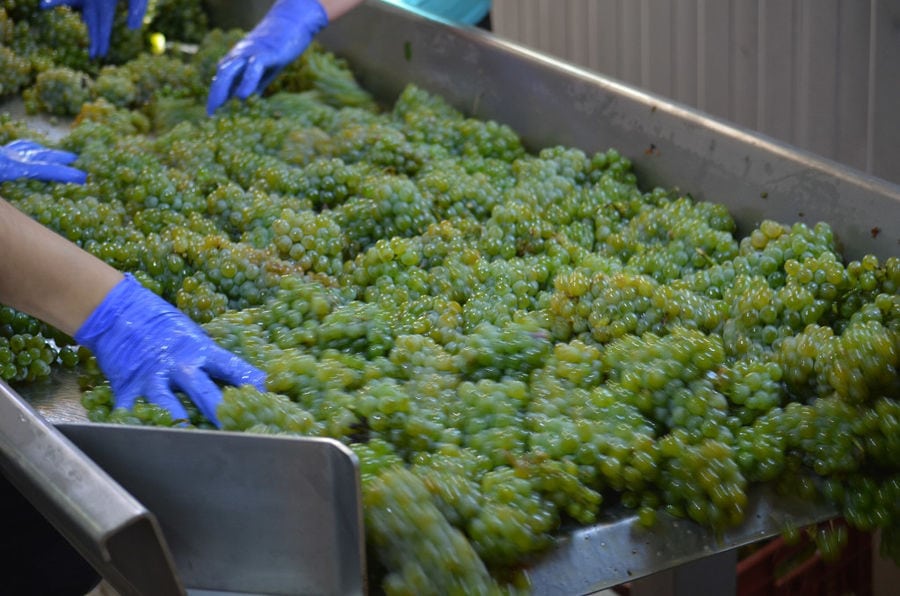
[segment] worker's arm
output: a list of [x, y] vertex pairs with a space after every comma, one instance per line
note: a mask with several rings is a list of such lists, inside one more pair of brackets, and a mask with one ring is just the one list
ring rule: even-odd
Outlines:
[[[32, 315], [72, 335], [102, 299], [106, 292], [123, 277], [115, 270], [39, 224], [17, 210], [0, 198], [0, 302]], [[75, 154], [48, 148], [29, 140], [16, 140], [0, 148], [0, 182], [24, 178], [61, 182], [83, 183], [87, 178], [84, 172], [69, 165], [78, 158]]]
[[209, 420], [218, 425], [216, 410], [221, 400], [221, 391], [213, 380], [220, 380], [233, 385], [251, 384], [261, 390], [265, 389], [265, 374], [213, 342], [202, 329], [172, 305], [145, 288], [130, 275], [125, 275], [24, 215], [4, 200], [0, 199], [0, 289], [0, 302], [40, 319], [71, 335], [94, 353], [114, 392], [117, 407], [130, 409], [137, 398], [143, 397], [169, 411], [176, 420], [189, 417], [173, 391], [180, 390], [187, 394]]
[[245, 99], [255, 93], [261, 93], [285, 66], [296, 60], [307, 47], [317, 33], [330, 22], [346, 13], [361, 2], [361, 0], [277, 0], [257, 26], [220, 61], [211, 85], [206, 111], [211, 115], [231, 97]]
[[104, 297], [123, 277], [120, 272], [23, 214], [4, 200], [0, 200], [0, 302], [44, 321], [72, 336], [100, 303]]
[[329, 22], [333, 21], [345, 14], [358, 5], [362, 3], [363, 0], [322, 0], [321, 3], [328, 16]]

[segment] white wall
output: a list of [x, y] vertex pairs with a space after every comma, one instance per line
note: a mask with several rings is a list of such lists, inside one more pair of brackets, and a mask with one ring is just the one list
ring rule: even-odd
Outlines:
[[494, 0], [492, 21], [495, 34], [662, 95], [900, 184], [900, 0]]

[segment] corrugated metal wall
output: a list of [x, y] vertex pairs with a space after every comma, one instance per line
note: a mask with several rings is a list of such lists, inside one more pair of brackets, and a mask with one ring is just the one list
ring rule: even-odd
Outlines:
[[494, 0], [492, 19], [495, 34], [703, 110], [892, 181], [900, 182], [900, 0]]

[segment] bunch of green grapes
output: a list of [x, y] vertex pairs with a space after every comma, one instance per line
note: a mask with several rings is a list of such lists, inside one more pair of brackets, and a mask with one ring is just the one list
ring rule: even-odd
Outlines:
[[[464, 338], [462, 309], [459, 303], [443, 295], [425, 295], [409, 302], [403, 307], [403, 311], [398, 318], [398, 326], [401, 336], [412, 332], [426, 340], [431, 340], [446, 351], [445, 347], [452, 349], [459, 345]], [[451, 355], [454, 367], [458, 364], [457, 360]]]
[[32, 81], [32, 65], [30, 61], [22, 57], [9, 48], [5, 44], [0, 46], [0, 79], [0, 96], [5, 97], [17, 93]]
[[862, 408], [857, 404], [857, 415], [853, 422], [853, 435], [863, 438], [863, 445], [868, 464], [877, 469], [888, 469], [900, 454], [900, 437], [896, 432], [900, 416], [900, 401], [884, 397], [878, 399]]
[[228, 311], [229, 300], [227, 296], [217, 290], [215, 284], [206, 279], [206, 275], [202, 273], [186, 276], [183, 281], [181, 286], [176, 292], [174, 303], [178, 308], [196, 322], [205, 323]]
[[651, 497], [653, 487], [657, 481], [659, 455], [656, 443], [657, 432], [654, 425], [634, 406], [627, 401], [625, 392], [616, 384], [601, 385], [591, 390], [574, 387], [568, 382], [555, 376], [552, 370], [545, 369], [535, 375], [531, 385], [532, 397], [527, 407], [526, 425], [529, 435], [529, 454], [544, 454], [556, 461], [572, 462], [578, 466], [578, 479], [587, 487], [594, 490], [610, 490], [624, 497], [628, 504], [637, 507], [643, 499]]
[[617, 383], [629, 396], [629, 401], [650, 419], [669, 429], [679, 429], [710, 438], [717, 436], [728, 412], [728, 401], [715, 387], [708, 373], [716, 372], [725, 361], [725, 351], [720, 339], [696, 330], [677, 328], [668, 335], [660, 337], [648, 333], [641, 337], [626, 336], [607, 345], [602, 357], [608, 381]]
[[[473, 290], [468, 296], [468, 300], [461, 298], [466, 329], [473, 330], [483, 323], [489, 323], [500, 328], [517, 321], [528, 321], [536, 327], [545, 328], [549, 321], [544, 315], [532, 316], [549, 298], [548, 271], [552, 267], [543, 256], [528, 255], [520, 258], [516, 257], [507, 261], [492, 260], [482, 257], [473, 261], [470, 269], [464, 263], [460, 264], [466, 278], [475, 277], [466, 281]], [[447, 264], [451, 274], [459, 272], [450, 267], [457, 264], [456, 259], [450, 258]]]
[[656, 205], [648, 201], [648, 206], [634, 217], [612, 237], [607, 237], [605, 243], [615, 247], [617, 256], [627, 263], [629, 269], [650, 275], [661, 282], [683, 277], [687, 274], [733, 258], [737, 253], [737, 244], [732, 235], [734, 223], [727, 211], [722, 206], [704, 202], [696, 202], [686, 197], [672, 199], [661, 197]]
[[343, 270], [344, 261], [343, 257], [348, 241], [344, 238], [342, 230], [331, 212], [316, 213], [310, 210], [297, 211], [290, 209], [284, 209], [278, 218], [271, 222], [272, 244], [277, 250], [282, 259], [286, 259], [296, 263], [304, 270], [309, 270], [330, 275], [340, 275]]
[[[27, 19], [29, 44], [33, 44], [33, 53], [40, 56], [39, 60], [44, 59], [58, 66], [62, 66], [89, 74], [96, 72], [96, 66], [88, 57], [88, 34], [80, 14], [66, 7], [57, 7], [52, 9], [41, 9], [30, 14]], [[16, 30], [16, 36], [22, 35], [24, 32]]]
[[[298, 192], [311, 201], [314, 208], [319, 209], [333, 208], [343, 203], [350, 197], [358, 193], [363, 181], [372, 168], [367, 164], [347, 164], [343, 160], [335, 158], [318, 158], [307, 163], [299, 164], [304, 166], [300, 171], [300, 186]], [[280, 158], [290, 163], [291, 159], [285, 156], [283, 151], [278, 154]], [[285, 145], [290, 145], [290, 140], [286, 139]]]
[[531, 480], [514, 468], [507, 465], [498, 465], [481, 476], [480, 489], [482, 496], [481, 509], [468, 521], [467, 532], [476, 551], [483, 560], [492, 566], [509, 566], [521, 559], [522, 555], [543, 550], [549, 545], [550, 533], [559, 523], [558, 508], [535, 488]]
[[[394, 122], [412, 143], [452, 148], [460, 147], [462, 141], [461, 131], [455, 124], [464, 120], [464, 116], [440, 97], [429, 93], [413, 85], [407, 85], [393, 104], [392, 114]], [[426, 163], [423, 169], [429, 167]], [[456, 150], [451, 151], [456, 154]]]
[[284, 200], [274, 207], [268, 193], [255, 190], [246, 190], [238, 184], [228, 179], [227, 174], [223, 168], [220, 173], [222, 180], [211, 181], [210, 190], [206, 196], [205, 215], [214, 221], [214, 230], [225, 230], [230, 237], [241, 238], [243, 242], [253, 245], [261, 249], [268, 247], [273, 241], [274, 237], [271, 228], [274, 222], [281, 214], [284, 209], [307, 211], [309, 206], [300, 201]]
[[127, 81], [126, 86], [135, 88], [128, 105], [136, 108], [142, 106], [158, 94], [173, 97], [200, 97], [206, 88], [197, 73], [194, 65], [177, 57], [165, 55], [153, 55], [142, 53], [133, 59], [117, 66], [104, 68], [100, 76], [119, 77]]
[[324, 154], [340, 159], [349, 164], [356, 164], [362, 162], [381, 169], [413, 177], [426, 163], [446, 157], [446, 150], [438, 146], [415, 144], [410, 142], [401, 130], [378, 121], [373, 122], [362, 122], [348, 126], [344, 126], [332, 133], [329, 140], [321, 144]]
[[554, 318], [554, 329], [561, 339], [573, 336], [603, 344], [628, 335], [639, 337], [647, 333], [663, 335], [678, 327], [698, 329], [708, 333], [719, 329], [725, 317], [726, 305], [721, 301], [707, 297], [682, 284], [660, 284], [651, 277], [622, 271], [614, 262], [600, 261], [601, 271], [589, 275], [581, 269], [555, 277], [555, 290], [551, 297], [550, 310]]
[[79, 15], [67, 7], [59, 7], [46, 10], [40, 9], [37, 2], [4, 2], [3, 7], [2, 26], [3, 44], [22, 59], [30, 63], [35, 75], [49, 68], [56, 67], [65, 67], [90, 74], [95, 72], [95, 67], [88, 59], [88, 40], [87, 31]]
[[321, 434], [321, 426], [312, 415], [297, 404], [282, 395], [262, 392], [251, 386], [227, 387], [223, 389], [223, 399], [217, 410], [222, 429], [227, 430], [258, 432], [274, 432], [307, 436], [315, 436]]
[[[89, 40], [87, 30], [80, 15], [66, 6], [44, 9], [35, 1], [9, 1], [3, 3], [0, 21], [0, 35], [3, 39], [4, 55], [21, 75], [23, 63], [29, 63], [30, 77], [15, 91], [30, 86], [38, 75], [49, 70], [67, 68], [80, 74], [82, 80], [89, 80], [96, 75], [102, 63], [120, 64], [136, 58], [144, 47], [142, 33], [127, 28], [125, 23], [127, 11], [116, 11], [111, 31], [110, 48], [107, 55], [98, 60], [89, 60], [88, 51]], [[77, 109], [63, 110], [60, 103], [48, 103], [32, 102], [29, 107], [33, 110], [44, 110], [58, 114], [77, 114]], [[76, 81], [64, 81], [57, 75], [57, 87], [68, 86]], [[70, 109], [75, 102], [70, 102]]]
[[297, 265], [284, 263], [262, 250], [240, 243], [233, 243], [218, 235], [202, 236], [198, 235], [195, 243], [190, 245], [183, 257], [190, 271], [202, 272], [207, 280], [215, 287], [216, 291], [229, 297], [229, 307], [240, 309], [261, 304], [266, 297], [278, 286], [280, 275], [286, 272], [299, 270]]
[[457, 427], [464, 440], [464, 445], [489, 459], [495, 466], [508, 462], [511, 458], [518, 457], [524, 454], [527, 441], [527, 434], [523, 424], [524, 420], [524, 407], [527, 396], [525, 383], [515, 381], [498, 382], [487, 380], [483, 380], [476, 383], [468, 382], [461, 383], [457, 388], [450, 423]]
[[180, 401], [188, 413], [188, 420], [180, 420], [174, 419], [169, 411], [142, 398], [138, 398], [131, 409], [127, 409], [115, 406], [113, 393], [111, 387], [105, 382], [84, 390], [82, 400], [91, 421], [118, 424], [141, 426], [163, 426], [168, 427], [195, 424], [199, 428], [214, 428], [211, 424], [203, 418], [194, 404], [184, 396], [178, 395]]
[[475, 517], [484, 500], [481, 490], [481, 475], [492, 468], [486, 457], [470, 449], [447, 442], [432, 450], [415, 454], [412, 458], [410, 470], [420, 478], [433, 498], [435, 504], [447, 520], [455, 527], [465, 531], [467, 521]]
[[25, 333], [17, 333], [7, 337], [0, 334], [0, 378], [9, 382], [33, 381], [45, 378], [51, 373], [51, 366], [57, 359], [57, 352], [44, 336]]
[[35, 85], [24, 92], [23, 96], [27, 110], [33, 113], [41, 111], [54, 115], [65, 116], [77, 115], [81, 108], [92, 96], [93, 79], [83, 73], [64, 67], [47, 69], [36, 76]]
[[490, 218], [484, 223], [484, 232], [478, 248], [489, 257], [508, 260], [518, 256], [542, 253], [545, 248], [545, 242], [555, 234], [550, 223], [544, 220], [539, 206], [523, 200], [513, 194], [510, 200], [505, 201], [492, 209]]
[[785, 380], [792, 391], [802, 394], [827, 394], [834, 392], [844, 399], [855, 402], [868, 400], [872, 397], [882, 395], [896, 395], [898, 386], [898, 367], [900, 363], [900, 355], [896, 343], [896, 333], [877, 320], [863, 320], [848, 325], [842, 334], [837, 336], [832, 328], [812, 324], [795, 336], [787, 338], [782, 342], [777, 353], [777, 360], [786, 373]]
[[399, 378], [418, 379], [424, 377], [430, 379], [433, 374], [450, 375], [458, 375], [457, 360], [431, 337], [416, 333], [411, 333], [406, 335], [399, 335], [395, 338], [393, 347], [389, 354], [389, 358]]
[[559, 511], [581, 524], [587, 525], [596, 521], [598, 512], [603, 499], [599, 492], [585, 485], [577, 463], [568, 459], [554, 460], [541, 453], [533, 453], [515, 461], [514, 468], [517, 476], [525, 478], [531, 482], [533, 490], [553, 503]]
[[376, 243], [379, 239], [397, 236], [411, 236], [421, 234], [428, 225], [435, 222], [431, 203], [408, 178], [398, 176], [387, 175], [378, 177], [372, 176], [363, 181], [359, 190], [359, 195], [350, 198], [335, 209], [337, 221], [347, 233], [350, 244], [350, 254], [355, 254]]
[[390, 570], [383, 580], [382, 587], [387, 594], [439, 594], [443, 593], [478, 594], [504, 594], [511, 593], [492, 578], [482, 560], [464, 534], [449, 523], [435, 504], [423, 481], [411, 472], [400, 466], [386, 469], [366, 482], [363, 498], [367, 535], [383, 565]]
[[900, 317], [900, 307], [897, 303], [898, 289], [900, 285], [900, 257], [891, 257], [881, 262], [874, 255], [867, 255], [862, 260], [849, 262], [846, 268], [849, 279], [850, 289], [842, 296], [837, 309], [841, 316], [833, 325], [837, 332], [861, 317], [881, 320], [888, 327], [896, 331]]
[[787, 436], [783, 429], [781, 421], [784, 411], [781, 407], [774, 407], [738, 429], [736, 433], [734, 447], [736, 460], [744, 477], [750, 482], [771, 482], [777, 480], [786, 470]]
[[386, 355], [392, 347], [394, 336], [391, 311], [380, 304], [355, 301], [351, 301], [338, 306], [323, 318], [316, 332], [316, 346], [318, 350], [334, 349], [344, 352], [365, 354], [370, 359]]
[[369, 290], [387, 286], [404, 288], [413, 291], [407, 296], [407, 300], [414, 300], [428, 293], [428, 281], [426, 272], [420, 267], [423, 259], [420, 241], [416, 238], [393, 237], [389, 241], [382, 238], [364, 252], [358, 253], [352, 262], [348, 262], [349, 270], [341, 277], [350, 282], [359, 296], [366, 295], [367, 301], [374, 302], [374, 295], [366, 294]]
[[30, 382], [49, 377], [54, 367], [63, 365], [72, 369], [78, 362], [77, 355], [71, 347], [72, 340], [64, 334], [31, 316], [7, 306], [0, 306], [0, 378], [10, 382]]
[[780, 406], [786, 397], [786, 393], [781, 383], [784, 375], [782, 368], [773, 358], [764, 358], [746, 357], [737, 360], [717, 371], [716, 387], [726, 396], [743, 423], [747, 425], [755, 416], [769, 411]]
[[[482, 281], [488, 261], [481, 253], [465, 245], [466, 236], [454, 236], [450, 238], [432, 238], [426, 233], [425, 243], [422, 247], [422, 253], [425, 258], [423, 266], [427, 276], [427, 293], [437, 296], [443, 296], [461, 305], [468, 305], [471, 313], [472, 305], [468, 301], [483, 289]], [[487, 306], [493, 311], [499, 305], [495, 303]], [[440, 228], [433, 227], [431, 231], [436, 231]], [[489, 312], [486, 308], [483, 312]]]
[[809, 405], [792, 403], [787, 406], [779, 421], [786, 443], [787, 451], [804, 458], [806, 466], [822, 477], [841, 475], [856, 472], [862, 464], [866, 455], [861, 443], [864, 439], [864, 434], [857, 434], [858, 428], [856, 421], [861, 413], [858, 408], [837, 397], [819, 398]]
[[484, 221], [500, 201], [500, 190], [494, 187], [489, 178], [481, 172], [470, 174], [454, 159], [428, 161], [417, 173], [417, 186], [432, 197], [439, 220], [451, 220], [462, 218]]
[[506, 125], [492, 120], [484, 121], [472, 118], [452, 122], [460, 136], [459, 146], [454, 148], [464, 159], [476, 159], [493, 158], [511, 163], [517, 158], [525, 156], [526, 152], [519, 136], [514, 130]]
[[770, 220], [763, 220], [758, 227], [740, 241], [740, 254], [747, 259], [746, 263], [754, 267], [765, 276], [775, 273], [788, 261], [793, 259], [801, 262], [809, 258], [815, 258], [825, 253], [836, 251], [835, 240], [830, 226], [825, 222], [819, 222], [811, 228], [804, 223], [799, 222], [789, 226]]
[[660, 456], [660, 487], [665, 510], [678, 516], [684, 516], [701, 524], [717, 529], [735, 525], [742, 521], [747, 502], [747, 482], [735, 460], [734, 451], [731, 446], [715, 439], [704, 439], [697, 443], [684, 432], [678, 430], [664, 436], [659, 442]]
[[539, 322], [527, 319], [513, 321], [500, 325], [484, 322], [475, 327], [456, 348], [455, 356], [457, 363], [457, 367], [466, 378], [477, 381], [483, 379], [524, 379], [534, 370], [543, 364], [552, 347], [549, 333], [540, 326]]
[[305, 52], [297, 62], [287, 68], [275, 79], [267, 90], [270, 94], [280, 91], [291, 91], [296, 92], [311, 89], [316, 90], [323, 103], [336, 107], [349, 107], [367, 110], [376, 110], [377, 106], [372, 95], [360, 85], [346, 61], [330, 53], [324, 51], [314, 42], [312, 51]]

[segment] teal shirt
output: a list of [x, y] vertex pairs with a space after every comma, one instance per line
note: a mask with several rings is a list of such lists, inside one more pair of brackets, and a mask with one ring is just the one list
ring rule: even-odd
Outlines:
[[473, 25], [479, 22], [490, 12], [491, 0], [400, 0], [395, 3], [409, 6], [435, 15], [449, 21]]

